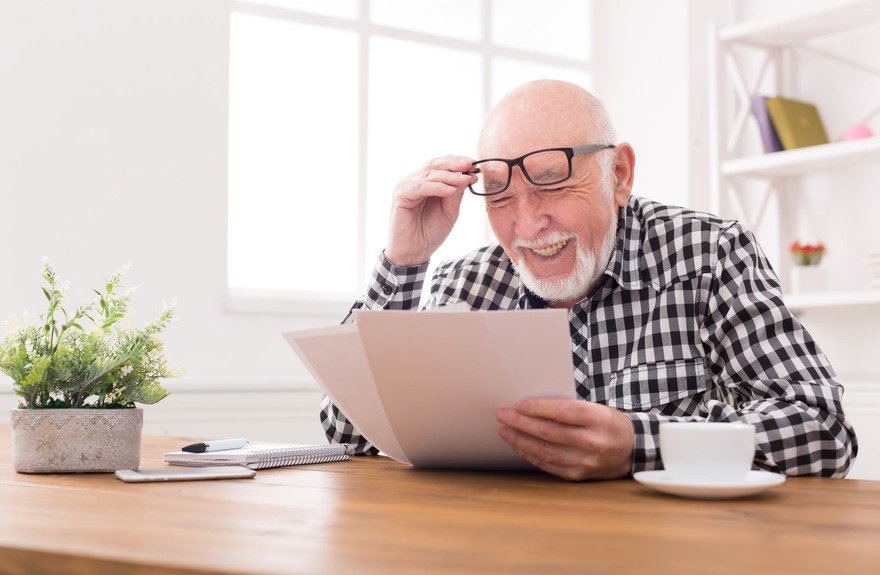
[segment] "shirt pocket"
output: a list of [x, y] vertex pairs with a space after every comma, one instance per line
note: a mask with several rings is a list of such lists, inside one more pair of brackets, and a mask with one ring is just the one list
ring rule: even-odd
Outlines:
[[682, 359], [673, 361], [659, 362], [632, 366], [612, 374], [609, 381], [609, 395], [607, 405], [618, 409], [632, 411], [645, 411], [700, 394], [708, 389], [702, 359]]

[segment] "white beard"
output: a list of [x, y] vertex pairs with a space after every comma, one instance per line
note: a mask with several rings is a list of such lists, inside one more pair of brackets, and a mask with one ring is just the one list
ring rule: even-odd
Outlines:
[[[514, 240], [513, 247], [519, 255], [520, 264], [513, 264], [520, 276], [524, 285], [533, 293], [547, 302], [563, 302], [582, 299], [603, 274], [615, 248], [617, 235], [616, 212], [612, 210], [608, 230], [604, 238], [598, 254], [587, 251], [577, 235], [569, 232], [553, 232], [537, 241], [525, 243], [519, 240]], [[538, 279], [529, 269], [522, 254], [522, 248], [552, 245], [566, 239], [574, 239], [576, 243], [576, 263], [570, 274], [561, 280]]]

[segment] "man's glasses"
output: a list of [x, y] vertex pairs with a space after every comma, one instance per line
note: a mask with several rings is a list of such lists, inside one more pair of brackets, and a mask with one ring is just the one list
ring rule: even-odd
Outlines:
[[468, 187], [473, 194], [480, 196], [490, 196], [504, 192], [508, 188], [514, 166], [519, 166], [527, 181], [536, 186], [548, 186], [562, 183], [571, 177], [572, 167], [572, 158], [577, 155], [591, 154], [606, 149], [615, 148], [614, 144], [595, 144], [573, 148], [551, 148], [534, 151], [514, 159], [503, 159], [495, 158], [475, 161], [472, 168], [468, 173], [478, 175], [478, 181]]

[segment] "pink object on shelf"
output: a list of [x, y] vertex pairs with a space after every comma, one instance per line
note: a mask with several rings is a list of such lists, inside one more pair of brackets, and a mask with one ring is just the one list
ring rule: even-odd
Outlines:
[[844, 135], [844, 140], [852, 140], [873, 137], [874, 135], [873, 131], [866, 125], [862, 124], [856, 124], [847, 129]]

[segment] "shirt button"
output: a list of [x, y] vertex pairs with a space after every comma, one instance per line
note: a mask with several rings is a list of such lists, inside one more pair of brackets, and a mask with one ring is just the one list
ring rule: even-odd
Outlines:
[[637, 396], [633, 398], [632, 402], [634, 407], [640, 407], [641, 403], [640, 400], [641, 399]]
[[572, 337], [572, 341], [577, 345], [579, 346], [583, 344], [584, 342], [584, 337], [579, 333], [575, 333]]
[[385, 283], [382, 287], [382, 290], [385, 295], [389, 295], [393, 292], [393, 288], [389, 285]]

